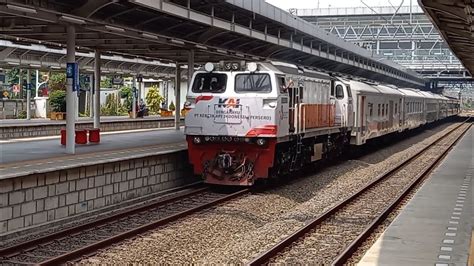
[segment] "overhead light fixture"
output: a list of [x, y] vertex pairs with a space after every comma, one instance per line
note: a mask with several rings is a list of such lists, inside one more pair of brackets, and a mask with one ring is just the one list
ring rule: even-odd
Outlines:
[[179, 40], [171, 39], [170, 42], [181, 45], [185, 45], [185, 42]]
[[195, 47], [199, 49], [205, 50], [209, 49], [205, 46], [201, 46], [203, 45], [196, 44]]
[[35, 68], [39, 68], [42, 66], [38, 64], [30, 64], [30, 66]]
[[60, 20], [76, 24], [85, 24], [86, 22], [85, 20], [81, 19], [68, 16], [64, 16], [64, 15], [59, 18]]
[[146, 33], [141, 33], [142, 37], [153, 39], [158, 39], [158, 36]]
[[125, 32], [125, 29], [118, 27], [106, 25], [105, 28], [112, 31], [121, 32]]
[[51, 69], [61, 69], [61, 67], [59, 66], [50, 66]]
[[219, 49], [215, 50], [220, 53], [227, 54], [227, 51], [225, 50]]
[[37, 12], [37, 10], [32, 8], [20, 6], [9, 4], [6, 5], [8, 9], [14, 10], [27, 13], [31, 13], [36, 14]]
[[6, 62], [10, 65], [20, 65], [20, 63], [16, 62]]

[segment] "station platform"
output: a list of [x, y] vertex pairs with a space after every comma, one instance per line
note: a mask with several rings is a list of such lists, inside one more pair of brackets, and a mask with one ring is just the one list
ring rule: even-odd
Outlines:
[[[0, 140], [49, 136], [56, 136], [60, 134], [60, 130], [66, 126], [66, 120], [35, 119], [28, 120], [22, 119], [7, 119], [5, 120], [0, 120]], [[133, 119], [126, 116], [104, 116], [100, 118], [102, 132], [107, 132], [138, 129], [149, 129], [174, 127], [174, 117], [147, 116], [143, 118], [139, 118]], [[76, 129], [93, 128], [93, 120], [88, 117], [82, 117], [77, 119], [76, 124]], [[181, 122], [185, 122], [183, 118]]]
[[[391, 224], [364, 256], [358, 265], [435, 265], [439, 266], [450, 265], [473, 265], [472, 258], [474, 251], [471, 243], [471, 239], [474, 221], [472, 178], [474, 170], [474, 130], [472, 127], [462, 138], [425, 183]], [[471, 256], [471, 260], [468, 264], [469, 256]]]
[[[67, 121], [63, 120], [55, 120], [39, 118], [35, 118], [30, 120], [22, 119], [6, 119], [0, 120], [0, 127], [24, 126], [45, 125], [65, 125]], [[175, 118], [173, 117], [147, 116], [143, 118], [139, 118], [133, 119], [126, 116], [102, 116], [100, 119], [101, 122], [112, 122], [129, 121], [133, 121], [138, 119], [143, 120], [172, 120]], [[93, 119], [89, 117], [79, 117], [77, 123], [86, 123], [93, 122]]]
[[183, 129], [178, 131], [174, 129], [151, 129], [147, 130], [114, 132], [101, 133], [101, 144], [96, 144], [76, 145], [76, 155], [69, 155], [65, 153], [65, 146], [60, 145], [59, 137], [51, 137], [24, 139], [8, 140], [0, 142], [0, 180], [10, 178], [65, 169], [102, 163], [106, 163], [154, 155], [170, 153], [185, 150], [187, 149]]

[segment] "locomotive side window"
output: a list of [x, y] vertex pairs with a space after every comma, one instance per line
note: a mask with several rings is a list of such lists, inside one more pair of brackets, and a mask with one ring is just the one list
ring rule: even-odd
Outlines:
[[352, 95], [351, 90], [349, 85], [346, 85], [346, 89], [348, 97], [350, 97], [351, 99]]
[[268, 74], [262, 74], [256, 73], [258, 74], [240, 74], [236, 75], [235, 80], [235, 92], [257, 92], [268, 93], [272, 90], [271, 86], [270, 75]]
[[222, 93], [226, 91], [227, 76], [226, 74], [210, 73], [200, 73], [197, 74], [192, 87], [192, 92], [197, 93]]
[[342, 85], [337, 85], [336, 88], [336, 98], [339, 99], [343, 99], [344, 97], [344, 91]]
[[288, 88], [286, 86], [285, 78], [281, 76], [277, 76], [277, 78], [276, 78], [278, 85], [277, 83], [279, 90], [280, 88], [280, 93], [288, 93]]

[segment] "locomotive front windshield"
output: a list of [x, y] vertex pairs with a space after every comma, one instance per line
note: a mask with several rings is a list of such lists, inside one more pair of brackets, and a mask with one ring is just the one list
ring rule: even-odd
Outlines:
[[268, 74], [253, 73], [251, 74], [240, 74], [236, 75], [235, 82], [235, 92], [259, 92], [268, 93], [272, 90], [271, 86], [270, 75]]
[[200, 73], [196, 75], [192, 89], [192, 92], [197, 93], [221, 93], [225, 92], [226, 88], [227, 80], [227, 74], [211, 73]]

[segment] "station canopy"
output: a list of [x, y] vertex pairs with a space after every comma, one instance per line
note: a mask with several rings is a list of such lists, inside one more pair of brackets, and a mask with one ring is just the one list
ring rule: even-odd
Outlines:
[[419, 4], [423, 8], [444, 38], [452, 50], [472, 76], [474, 73], [474, 19], [473, 15], [474, 11], [474, 3], [470, 0], [419, 0]]
[[225, 60], [239, 60], [256, 61], [272, 59], [301, 65], [331, 72], [336, 72], [404, 86], [417, 87], [424, 86], [425, 81], [415, 73], [383, 58], [374, 57], [369, 51], [331, 35], [303, 20], [271, 5], [262, 0], [243, 1], [239, 0], [115, 0], [43, 0], [39, 1], [21, 0], [0, 0], [0, 18], [2, 22], [1, 38], [17, 43], [29, 43], [34, 42], [49, 46], [66, 46], [66, 24], [76, 24], [76, 43], [78, 51], [89, 52], [96, 49], [131, 58], [140, 57], [146, 59], [170, 62], [187, 63], [191, 54], [197, 64]]

